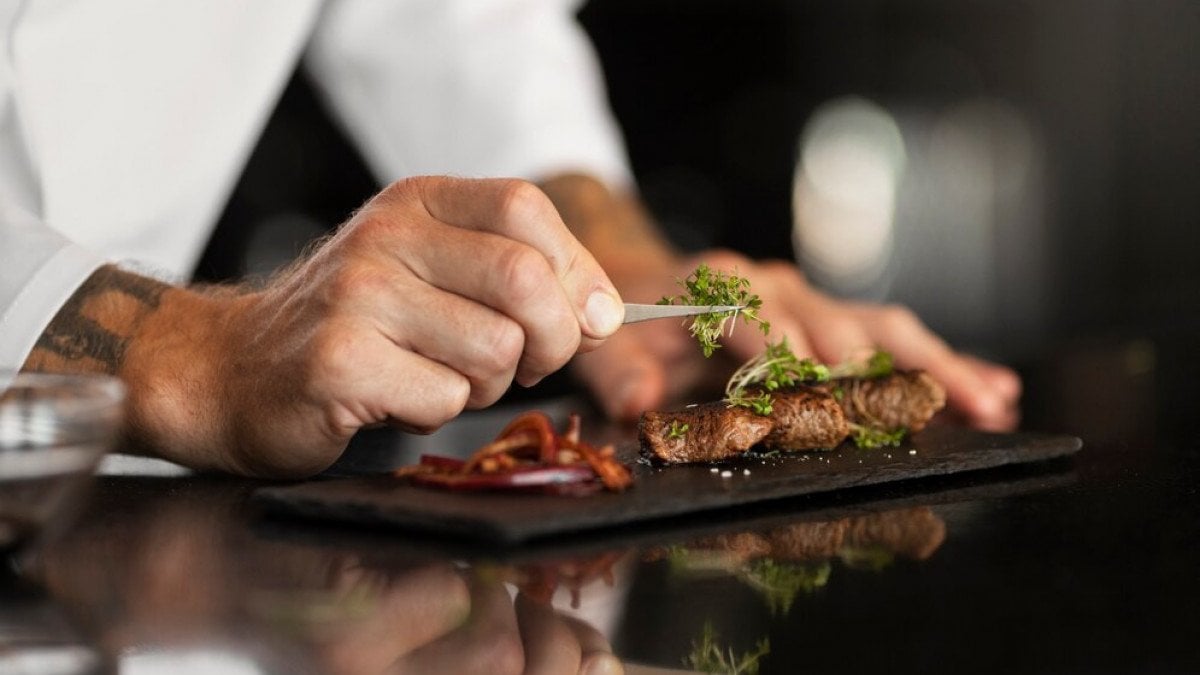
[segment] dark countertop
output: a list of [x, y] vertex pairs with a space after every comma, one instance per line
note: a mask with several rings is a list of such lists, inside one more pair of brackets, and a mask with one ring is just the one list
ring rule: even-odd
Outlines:
[[[504, 582], [517, 582], [534, 596], [554, 573], [561, 582], [554, 606], [578, 614], [609, 638], [617, 655], [630, 664], [680, 669], [709, 625], [716, 643], [740, 654], [768, 642], [759, 673], [829, 672], [1164, 673], [1200, 672], [1196, 609], [1200, 601], [1200, 454], [1186, 422], [1196, 408], [1177, 374], [1159, 367], [1174, 355], [1140, 342], [1084, 346], [1027, 377], [1026, 428], [1080, 435], [1085, 449], [1067, 460], [859, 490], [818, 500], [792, 499], [727, 514], [706, 515], [499, 550], [398, 533], [322, 525], [264, 516], [249, 498], [260, 482], [217, 477], [103, 476], [72, 526], [50, 537], [21, 562], [22, 575], [0, 583], [0, 666], [15, 644], [53, 646], [93, 672], [139, 660], [146, 672], [162, 672], [185, 657], [221, 672], [468, 672], [464, 660], [494, 671], [514, 623], [467, 620], [447, 636], [424, 635], [438, 611], [462, 611], [461, 578], [469, 577], [473, 605], [504, 614]], [[579, 588], [579, 610], [571, 610], [571, 586]]]

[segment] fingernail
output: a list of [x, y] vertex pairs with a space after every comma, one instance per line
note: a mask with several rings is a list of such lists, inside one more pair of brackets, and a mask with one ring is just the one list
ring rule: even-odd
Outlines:
[[619, 675], [625, 672], [623, 667], [619, 660], [612, 654], [595, 654], [590, 657], [590, 660], [584, 671], [585, 675]]
[[624, 308], [612, 294], [604, 291], [596, 291], [589, 297], [585, 309], [585, 316], [592, 333], [596, 337], [605, 337], [618, 330], [624, 315]]

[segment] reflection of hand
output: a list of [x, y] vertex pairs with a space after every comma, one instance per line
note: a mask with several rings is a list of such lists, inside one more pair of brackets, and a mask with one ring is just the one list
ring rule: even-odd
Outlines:
[[[795, 352], [828, 363], [840, 362], [875, 347], [891, 351], [899, 367], [924, 369], [946, 387], [950, 406], [974, 425], [986, 429], [1007, 429], [1015, 425], [1015, 405], [1020, 393], [1020, 381], [1013, 371], [952, 350], [905, 308], [839, 301], [812, 288], [793, 265], [782, 261], [755, 262], [731, 252], [714, 250], [674, 262], [666, 267], [649, 265], [627, 267], [613, 279], [629, 301], [649, 301], [679, 292], [673, 281], [689, 276], [699, 262], [750, 278], [752, 291], [763, 299], [762, 318], [770, 322], [772, 342], [786, 336]], [[603, 349], [578, 358], [577, 370], [610, 415], [627, 419], [681, 395], [710, 369], [687, 331], [665, 321], [628, 326], [611, 338]], [[732, 335], [723, 340], [725, 355], [740, 362], [760, 353], [765, 345], [762, 333], [739, 322]]]
[[[374, 609], [313, 631], [319, 658], [330, 672], [339, 674], [492, 673], [619, 673], [623, 670], [604, 637], [592, 627], [519, 594], [514, 603], [505, 587], [497, 582], [476, 581], [469, 583], [447, 567], [430, 567], [413, 571], [382, 586], [366, 577], [338, 584], [343, 597], [362, 596]], [[370, 592], [362, 592], [365, 583]]]
[[200, 295], [176, 289], [167, 291], [131, 344], [122, 373], [130, 382], [134, 421], [143, 426], [152, 447], [176, 448], [177, 461], [259, 475], [288, 476], [311, 474], [330, 465], [356, 430], [372, 423], [392, 422], [417, 431], [431, 431], [464, 410], [492, 404], [514, 380], [528, 386], [565, 364], [577, 351], [591, 349], [618, 327], [622, 314], [620, 300], [604, 272], [567, 229], [542, 191], [521, 181], [420, 178], [395, 183], [371, 200], [321, 248], [259, 292]]

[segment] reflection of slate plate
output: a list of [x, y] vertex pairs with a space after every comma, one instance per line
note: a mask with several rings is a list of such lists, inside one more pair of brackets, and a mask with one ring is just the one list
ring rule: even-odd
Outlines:
[[1075, 453], [1082, 445], [1077, 437], [1031, 433], [991, 434], [950, 427], [927, 429], [900, 448], [860, 450], [847, 445], [831, 452], [740, 459], [720, 464], [715, 474], [709, 465], [658, 467], [636, 465], [634, 487], [622, 494], [603, 493], [585, 497], [448, 492], [412, 486], [391, 477], [352, 478], [259, 489], [255, 501], [274, 512], [367, 525], [383, 526], [510, 543], [556, 534], [582, 531], [790, 497], [1051, 459]]

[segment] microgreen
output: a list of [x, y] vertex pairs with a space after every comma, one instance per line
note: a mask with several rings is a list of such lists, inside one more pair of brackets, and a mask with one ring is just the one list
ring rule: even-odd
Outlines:
[[831, 564], [827, 561], [815, 562], [810, 564], [798, 563], [779, 563], [770, 558], [763, 558], [750, 563], [741, 575], [745, 582], [761, 593], [773, 615], [787, 615], [796, 597], [799, 592], [811, 593], [827, 584], [831, 573]]
[[[827, 381], [830, 377], [830, 369], [809, 359], [799, 359], [791, 350], [785, 337], [777, 343], [768, 343], [763, 353], [745, 363], [736, 370], [726, 385], [725, 398], [726, 405], [746, 407], [761, 415], [768, 415], [772, 410], [770, 392], [801, 383], [811, 383]], [[765, 390], [755, 395], [746, 395], [746, 388], [756, 385]]]
[[667, 436], [668, 439], [683, 438], [690, 429], [690, 425], [687, 423], [680, 424], [677, 420], [672, 420]]
[[830, 376], [834, 378], [851, 377], [867, 379], [882, 377], [892, 374], [894, 367], [892, 355], [888, 351], [877, 350], [865, 361], [846, 361], [830, 369]]
[[768, 638], [759, 639], [753, 651], [743, 653], [739, 656], [735, 655], [732, 647], [722, 648], [717, 644], [717, 634], [711, 622], [706, 622], [699, 640], [693, 640], [690, 655], [682, 661], [688, 667], [701, 673], [716, 673], [724, 675], [756, 675], [759, 671], [759, 660], [770, 651]]
[[715, 312], [692, 317], [690, 331], [700, 344], [705, 357], [709, 357], [721, 346], [718, 342], [730, 321], [739, 315], [746, 324], [757, 323], [764, 335], [769, 332], [769, 323], [759, 318], [758, 313], [762, 304], [761, 298], [749, 292], [750, 283], [748, 278], [713, 270], [702, 262], [693, 273], [677, 283], [686, 291], [676, 296], [665, 296], [657, 304], [679, 304], [705, 306], [736, 305], [743, 308], [736, 312]]
[[852, 438], [856, 446], [861, 449], [872, 449], [884, 447], [898, 447], [907, 434], [907, 429], [903, 427], [892, 430], [881, 429], [862, 425], [854, 423], [850, 423]]

